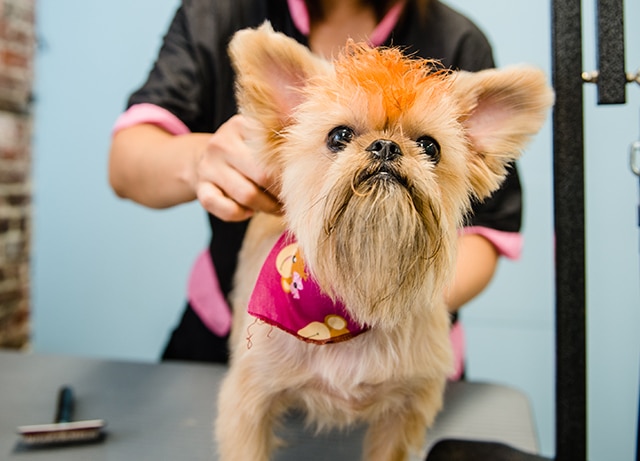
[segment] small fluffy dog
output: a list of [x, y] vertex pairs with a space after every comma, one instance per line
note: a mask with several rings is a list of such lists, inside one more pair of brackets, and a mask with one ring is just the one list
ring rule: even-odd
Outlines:
[[370, 461], [404, 460], [424, 442], [425, 432], [441, 407], [446, 378], [452, 367], [449, 335], [450, 321], [442, 296], [454, 268], [458, 231], [473, 199], [484, 199], [500, 186], [509, 165], [543, 123], [554, 96], [542, 72], [524, 67], [470, 73], [445, 71], [434, 62], [409, 58], [396, 48], [376, 49], [352, 42], [332, 64], [313, 55], [308, 49], [266, 25], [236, 33], [230, 45], [230, 55], [237, 74], [237, 96], [241, 112], [256, 122], [251, 134], [261, 163], [279, 182], [278, 196], [284, 206], [283, 218], [259, 213], [250, 224], [240, 256], [232, 302], [234, 310], [231, 365], [219, 395], [216, 431], [222, 461], [267, 461], [278, 444], [273, 430], [287, 409], [299, 408], [318, 429], [368, 422], [363, 456]]

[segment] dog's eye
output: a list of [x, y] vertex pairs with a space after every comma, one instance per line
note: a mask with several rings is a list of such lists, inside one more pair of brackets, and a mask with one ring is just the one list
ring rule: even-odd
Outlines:
[[349, 144], [353, 139], [355, 133], [352, 129], [346, 126], [339, 126], [334, 128], [329, 132], [326, 143], [329, 150], [333, 152], [338, 152], [344, 150], [347, 144]]
[[440, 146], [437, 141], [433, 138], [429, 136], [422, 136], [416, 140], [416, 142], [424, 154], [428, 156], [436, 165], [440, 160]]

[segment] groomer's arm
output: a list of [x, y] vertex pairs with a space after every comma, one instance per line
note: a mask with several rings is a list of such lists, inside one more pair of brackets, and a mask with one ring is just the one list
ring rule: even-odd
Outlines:
[[154, 125], [142, 124], [123, 129], [114, 135], [110, 151], [109, 172], [110, 184], [117, 195], [152, 208], [165, 208], [198, 199], [207, 211], [226, 221], [238, 221], [246, 219], [256, 211], [277, 212], [279, 208], [277, 201], [265, 191], [269, 181], [255, 163], [254, 158], [242, 135], [244, 131], [244, 119], [240, 116], [234, 116], [219, 128], [214, 134], [196, 133], [175, 136]]
[[465, 304], [483, 291], [489, 284], [495, 272], [498, 263], [499, 255], [495, 247], [485, 238], [476, 234], [464, 234], [459, 237], [457, 262], [455, 275], [452, 283], [445, 292], [445, 299], [450, 312], [455, 312]]
[[111, 186], [118, 196], [130, 199], [140, 204], [153, 208], [165, 208], [197, 199], [194, 188], [195, 178], [195, 167], [198, 155], [205, 147], [210, 136], [205, 134], [194, 134], [175, 136], [154, 125], [142, 124], [121, 130], [113, 136], [110, 153], [109, 176]]

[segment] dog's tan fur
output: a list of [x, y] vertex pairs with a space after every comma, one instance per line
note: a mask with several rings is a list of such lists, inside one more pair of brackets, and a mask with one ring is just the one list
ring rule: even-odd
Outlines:
[[[259, 214], [251, 222], [240, 256], [233, 299], [232, 365], [221, 389], [216, 433], [222, 461], [267, 461], [277, 444], [273, 431], [281, 415], [291, 407], [301, 408], [318, 428], [343, 427], [361, 421], [369, 423], [364, 452], [366, 461], [401, 461], [423, 443], [425, 431], [441, 407], [446, 378], [451, 369], [449, 318], [442, 295], [455, 263], [457, 232], [473, 198], [483, 199], [500, 186], [508, 166], [542, 124], [554, 97], [542, 72], [527, 67], [469, 73], [433, 72], [436, 63], [406, 58], [396, 49], [375, 50], [351, 43], [333, 65], [312, 55], [305, 47], [266, 26], [238, 32], [230, 44], [230, 53], [238, 79], [238, 100], [242, 113], [257, 121], [252, 134], [261, 164], [278, 180], [279, 197], [284, 205], [284, 217]], [[329, 345], [310, 344], [255, 320], [246, 313], [246, 306], [265, 257], [285, 227], [296, 236], [310, 272], [327, 294], [343, 302], [353, 318], [371, 329], [351, 340]], [[403, 154], [389, 163], [399, 181], [375, 176], [360, 180], [381, 165], [364, 149], [377, 139], [394, 140]], [[354, 139], [340, 152], [331, 152], [326, 145], [328, 132], [341, 124], [355, 129]], [[442, 157], [437, 165], [420, 150], [415, 140], [425, 134], [437, 139]]]

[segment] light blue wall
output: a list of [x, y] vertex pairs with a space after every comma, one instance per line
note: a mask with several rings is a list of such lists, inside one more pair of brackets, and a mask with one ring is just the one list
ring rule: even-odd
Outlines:
[[[106, 171], [110, 129], [125, 102], [126, 95], [141, 82], [149, 68], [178, 0], [97, 1], [39, 0], [38, 7], [39, 49], [37, 65], [35, 148], [34, 154], [35, 224], [33, 277], [34, 349], [41, 352], [154, 361], [181, 311], [189, 264], [206, 242], [205, 217], [195, 204], [155, 212], [115, 198], [108, 187]], [[589, 368], [589, 459], [605, 461], [634, 459], [640, 355], [640, 313], [638, 232], [636, 218], [639, 184], [628, 168], [628, 145], [640, 136], [640, 86], [628, 86], [628, 105], [604, 107], [595, 104], [595, 87], [585, 87], [585, 97]], [[502, 261], [494, 284], [465, 310], [464, 319], [468, 334], [470, 379], [504, 382], [526, 391], [534, 407], [543, 454], [553, 455], [554, 319], [551, 132], [549, 122], [520, 163], [526, 190], [525, 251], [519, 262]], [[499, 66], [528, 61], [550, 72], [550, 2], [518, 0], [449, 0], [450, 4], [471, 16], [491, 38]], [[640, 64], [640, 33], [631, 19], [640, 17], [639, 1], [626, 3], [627, 68], [634, 71]], [[593, 1], [584, 1], [585, 70], [595, 69]]]
[[107, 183], [107, 161], [111, 127], [125, 104], [127, 95], [142, 82], [151, 65], [160, 41], [178, 2], [174, 0], [125, 1], [43, 0], [38, 2], [38, 32], [41, 42], [37, 63], [34, 181], [35, 191], [35, 231], [33, 277], [35, 350], [127, 359], [155, 360], [182, 308], [188, 268], [197, 251], [206, 245], [206, 227], [204, 213], [194, 204], [170, 210], [154, 211], [115, 198]]

